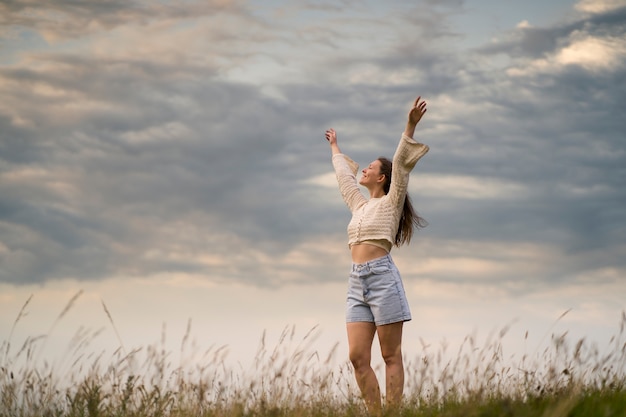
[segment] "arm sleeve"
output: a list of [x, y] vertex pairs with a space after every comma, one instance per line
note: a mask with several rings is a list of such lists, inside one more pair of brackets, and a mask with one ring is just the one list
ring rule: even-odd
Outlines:
[[403, 204], [407, 191], [409, 178], [409, 174], [421, 157], [425, 155], [430, 148], [426, 145], [418, 142], [404, 134], [403, 134], [394, 155], [392, 163], [392, 175], [390, 189], [388, 194], [391, 201], [394, 205]]
[[357, 183], [356, 174], [358, 171], [358, 164], [352, 160], [347, 156], [343, 154], [334, 154], [332, 158], [333, 167], [334, 167], [339, 187], [342, 197], [352, 213], [363, 204], [365, 204], [367, 200], [360, 191]]

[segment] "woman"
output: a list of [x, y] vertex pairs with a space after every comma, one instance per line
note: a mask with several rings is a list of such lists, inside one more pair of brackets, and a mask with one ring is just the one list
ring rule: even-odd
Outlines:
[[382, 411], [380, 388], [375, 374], [370, 364], [373, 338], [377, 332], [385, 365], [387, 405], [392, 408], [400, 405], [404, 384], [404, 373], [401, 348], [403, 323], [412, 319], [399, 273], [389, 253], [393, 245], [398, 246], [410, 242], [414, 227], [423, 227], [426, 223], [414, 212], [407, 190], [409, 174], [417, 162], [430, 149], [426, 145], [416, 142], [413, 137], [416, 126], [426, 111], [426, 103], [418, 96], [409, 112], [406, 127], [392, 161], [380, 157], [364, 169], [358, 183], [369, 190], [369, 200], [360, 191], [355, 177], [359, 166], [339, 150], [336, 132], [332, 129], [327, 130], [325, 135], [331, 147], [333, 164], [342, 196], [352, 213], [352, 218], [348, 226], [348, 241], [352, 258], [352, 270], [349, 280], [346, 318], [350, 360], [353, 365], [357, 382], [370, 414], [378, 415]]

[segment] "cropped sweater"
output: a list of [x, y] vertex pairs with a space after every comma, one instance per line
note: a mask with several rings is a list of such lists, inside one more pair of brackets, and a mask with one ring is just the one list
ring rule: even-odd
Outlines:
[[338, 153], [331, 156], [341, 194], [352, 214], [352, 218], [347, 228], [349, 247], [358, 243], [369, 243], [383, 248], [389, 252], [395, 240], [407, 190], [410, 172], [421, 157], [428, 152], [429, 147], [403, 134], [393, 158], [391, 181], [389, 192], [381, 198], [366, 198], [360, 191], [356, 177], [358, 170], [358, 164], [344, 154]]

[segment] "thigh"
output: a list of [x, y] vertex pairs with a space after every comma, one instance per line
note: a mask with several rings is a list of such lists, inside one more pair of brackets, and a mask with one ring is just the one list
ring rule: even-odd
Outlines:
[[346, 324], [348, 337], [349, 351], [350, 357], [353, 358], [357, 357], [370, 359], [371, 355], [371, 350], [373, 339], [377, 329], [375, 324], [372, 322], [351, 322]]
[[401, 348], [403, 328], [403, 321], [395, 323], [377, 326], [378, 337], [382, 356], [387, 357], [393, 356], [401, 354]]

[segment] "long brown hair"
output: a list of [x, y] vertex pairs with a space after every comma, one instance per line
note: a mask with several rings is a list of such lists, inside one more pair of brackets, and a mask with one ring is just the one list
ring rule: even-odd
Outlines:
[[[412, 237], [414, 229], [415, 228], [419, 229], [427, 226], [426, 220], [418, 215], [414, 209], [410, 197], [407, 192], [404, 202], [402, 213], [400, 218], [398, 230], [395, 237], [394, 244], [399, 247], [404, 244], [408, 244]], [[381, 163], [380, 173], [385, 176], [385, 182], [383, 188], [386, 195], [389, 191], [391, 183], [392, 165], [392, 161], [384, 157], [379, 157], [378, 159]]]

